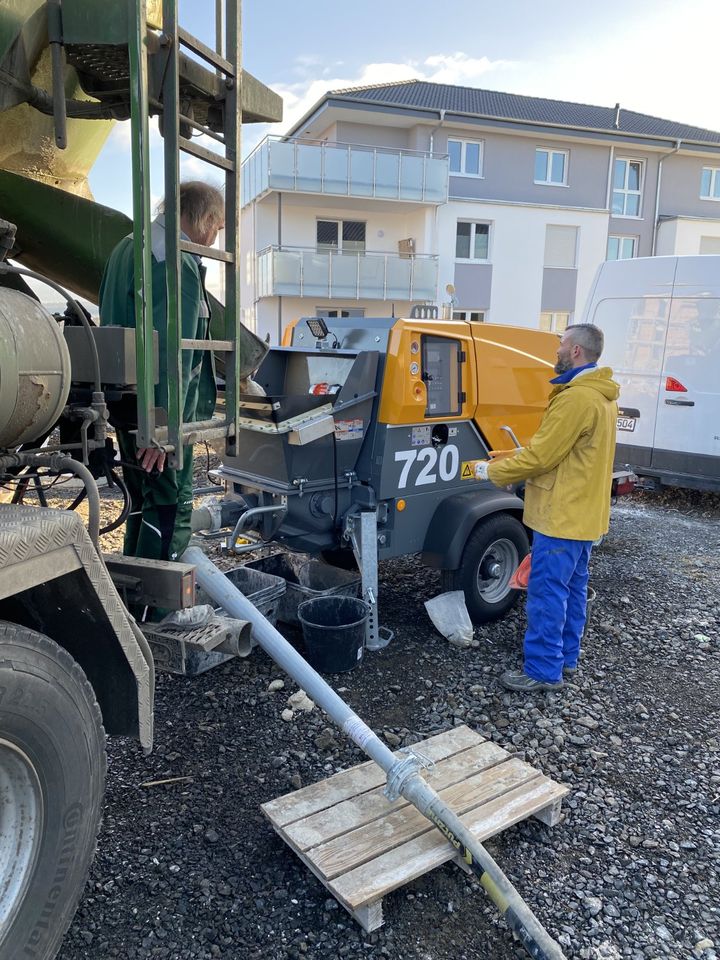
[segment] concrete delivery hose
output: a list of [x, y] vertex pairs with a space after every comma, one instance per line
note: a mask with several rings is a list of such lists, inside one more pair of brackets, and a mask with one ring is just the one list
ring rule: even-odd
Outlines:
[[362, 720], [259, 612], [253, 605], [197, 547], [191, 547], [183, 553], [182, 561], [195, 565], [198, 584], [208, 596], [231, 616], [252, 622], [254, 637], [272, 659], [317, 703], [348, 737], [385, 771], [387, 778], [386, 796], [391, 801], [402, 795], [440, 830], [479, 879], [509, 927], [517, 936], [529, 955], [537, 960], [565, 960], [561, 948], [549, 935], [491, 856], [418, 773], [420, 762], [412, 754], [399, 760]]

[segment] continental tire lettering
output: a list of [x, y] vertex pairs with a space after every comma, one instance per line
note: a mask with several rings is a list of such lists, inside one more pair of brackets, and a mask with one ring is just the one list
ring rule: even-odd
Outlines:
[[23, 952], [26, 957], [36, 957], [42, 936], [48, 930], [53, 913], [62, 895], [62, 886], [75, 859], [75, 851], [77, 843], [78, 827], [82, 821], [83, 813], [83, 807], [81, 803], [77, 802], [68, 807], [63, 816], [62, 823], [63, 834], [61, 846], [53, 879], [53, 884], [48, 892], [45, 902], [39, 916], [24, 948]]

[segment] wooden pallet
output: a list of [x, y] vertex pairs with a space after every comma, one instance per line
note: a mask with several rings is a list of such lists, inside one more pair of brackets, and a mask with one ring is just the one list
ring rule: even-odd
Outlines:
[[[367, 932], [382, 926], [382, 897], [454, 857], [455, 851], [432, 825], [402, 797], [390, 805], [384, 795], [385, 773], [371, 760], [274, 800], [261, 806], [275, 830]], [[559, 820], [561, 799], [569, 790], [464, 725], [412, 745], [415, 751], [435, 763], [423, 776], [481, 842], [531, 815], [552, 826]]]

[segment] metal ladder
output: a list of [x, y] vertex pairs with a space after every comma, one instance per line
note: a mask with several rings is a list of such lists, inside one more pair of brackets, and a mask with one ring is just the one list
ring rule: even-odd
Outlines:
[[[128, 37], [131, 97], [134, 245], [138, 434], [138, 447], [161, 446], [167, 450], [169, 466], [183, 467], [183, 447], [201, 432], [203, 440], [230, 437], [228, 451], [232, 456], [238, 431], [239, 351], [239, 296], [236, 266], [239, 262], [240, 158], [242, 89], [240, 0], [215, 0], [217, 52], [178, 25], [178, 0], [163, 0], [161, 45], [166, 47], [168, 56], [162, 87], [163, 115], [167, 290], [168, 430], [156, 425], [154, 397], [154, 347], [153, 340], [148, 78], [148, 49], [158, 42], [158, 36], [147, 29], [147, 0], [131, 0], [135, 24]], [[179, 200], [179, 156], [182, 151], [225, 171], [225, 250], [197, 245], [181, 238]], [[225, 338], [221, 340], [186, 340], [181, 337], [182, 253], [201, 255], [225, 264]], [[225, 354], [225, 417], [188, 424], [182, 421], [183, 405], [181, 369], [182, 349], [211, 350]], [[180, 113], [180, 54], [183, 47], [225, 78], [223, 135]], [[222, 144], [223, 153], [215, 153], [180, 134], [182, 123]]]

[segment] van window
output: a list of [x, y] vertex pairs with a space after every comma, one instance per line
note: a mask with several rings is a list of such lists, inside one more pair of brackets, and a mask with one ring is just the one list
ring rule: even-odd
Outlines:
[[592, 321], [605, 332], [605, 347], [601, 362], [612, 367], [616, 373], [661, 374], [669, 308], [669, 298], [649, 298], [606, 299], [597, 304]]
[[[696, 389], [717, 389], [718, 369], [720, 365], [720, 298], [678, 298], [673, 300], [669, 320], [665, 358], [665, 371], [681, 380], [687, 373]], [[703, 382], [697, 381], [701, 375]]]

